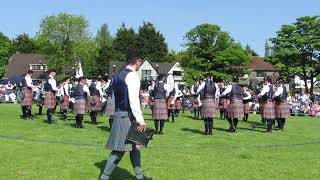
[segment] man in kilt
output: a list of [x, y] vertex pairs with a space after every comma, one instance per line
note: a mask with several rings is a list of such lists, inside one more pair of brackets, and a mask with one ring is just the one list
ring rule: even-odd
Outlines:
[[229, 127], [228, 131], [231, 132], [235, 132], [237, 128], [239, 118], [243, 118], [244, 114], [243, 107], [243, 101], [242, 90], [238, 82], [238, 78], [236, 77], [234, 77], [232, 83], [226, 87], [225, 91], [221, 94], [222, 97], [227, 95], [229, 97], [230, 103], [227, 110], [227, 119], [229, 123]]
[[243, 121], [246, 122], [248, 121], [248, 118], [250, 109], [249, 102], [251, 98], [251, 94], [247, 89], [247, 87], [243, 87], [243, 104], [244, 116]]
[[177, 88], [176, 88], [177, 90], [175, 104], [175, 117], [178, 117], [181, 109], [182, 109], [182, 101], [181, 99], [183, 95], [182, 91], [179, 89], [177, 84], [176, 83]]
[[115, 109], [115, 106], [113, 102], [114, 98], [112, 83], [113, 85], [113, 79], [112, 79], [108, 88], [107, 93], [106, 91], [107, 96], [107, 100], [106, 113], [109, 117], [109, 126], [111, 130], [113, 122], [113, 117]]
[[197, 90], [199, 86], [199, 80], [195, 78], [193, 79], [195, 79], [195, 83], [196, 84], [192, 85], [191, 89], [192, 101], [192, 106], [194, 114], [194, 118], [200, 119], [199, 118], [200, 110], [198, 98]]
[[141, 168], [141, 156], [140, 149], [141, 145], [128, 141], [126, 137], [129, 131], [132, 122], [139, 124], [138, 131], [143, 132], [146, 128], [146, 124], [143, 117], [140, 105], [139, 96], [140, 84], [140, 80], [138, 75], [136, 72], [141, 64], [141, 60], [134, 49], [130, 49], [127, 61], [127, 66], [123, 69], [114, 77], [113, 84], [113, 91], [115, 99], [115, 109], [114, 120], [112, 128], [106, 146], [107, 149], [111, 149], [112, 151], [109, 157], [105, 168], [102, 174], [99, 179], [102, 180], [108, 180], [113, 171], [122, 158], [126, 151], [130, 151], [130, 159], [135, 173], [138, 180], [151, 180], [151, 177], [146, 177], [143, 172]]
[[89, 88], [90, 94], [92, 99], [93, 98], [95, 102], [95, 104], [94, 105], [90, 103], [89, 104], [90, 113], [91, 123], [95, 125], [97, 124], [97, 113], [100, 112], [101, 108], [101, 98], [103, 94], [101, 86], [101, 81], [97, 80], [97, 78], [92, 78], [92, 83]]
[[69, 85], [70, 81], [69, 78], [66, 78], [63, 82], [60, 88], [61, 97], [63, 97], [63, 101], [60, 104], [61, 109], [62, 113], [61, 121], [62, 120], [66, 120], [67, 118], [67, 113], [69, 109], [69, 97], [70, 99], [69, 90]]
[[[168, 119], [168, 112], [166, 100], [168, 92], [168, 88], [166, 83], [165, 85], [163, 82], [163, 77], [164, 77], [161, 73], [158, 77], [158, 79], [155, 83], [153, 87], [153, 89], [151, 89], [151, 93], [153, 104], [152, 118], [153, 118], [155, 126], [156, 132], [156, 134], [158, 134], [162, 135], [163, 133], [164, 124], [166, 119]], [[158, 131], [159, 129], [159, 122], [160, 124], [160, 131]]]
[[264, 84], [263, 88], [259, 94], [256, 96], [260, 99], [262, 106], [261, 111], [261, 115], [264, 120], [265, 120], [267, 125], [267, 129], [266, 133], [271, 133], [272, 131], [272, 127], [274, 122], [275, 116], [275, 105], [273, 101], [273, 93], [274, 95], [273, 87], [271, 83], [271, 78], [269, 77], [264, 79]]
[[83, 128], [83, 116], [86, 112], [86, 100], [88, 95], [90, 95], [89, 89], [87, 85], [86, 84], [86, 78], [84, 77], [79, 77], [78, 79], [78, 83], [74, 88], [74, 93], [75, 101], [73, 109], [73, 111], [76, 115], [76, 122], [75, 127], [78, 128]]
[[176, 107], [175, 103], [177, 96], [178, 89], [175, 83], [174, 88], [169, 94], [168, 101], [167, 99], [168, 115], [168, 122], [171, 114], [172, 120], [171, 122], [174, 123], [175, 119], [175, 115]]
[[202, 106], [201, 110], [202, 112], [202, 119], [204, 119], [204, 123], [205, 129], [204, 134], [207, 135], [211, 135], [213, 134], [212, 129], [213, 131], [213, 120], [214, 112], [215, 114], [217, 108], [216, 105], [216, 98], [218, 98], [220, 94], [219, 88], [217, 84], [213, 80], [213, 76], [210, 72], [207, 75], [207, 80], [205, 81], [198, 87], [197, 92], [198, 93], [203, 94], [199, 97], [201, 98]]
[[280, 79], [279, 81], [278, 79], [279, 86], [274, 94], [275, 104], [275, 118], [276, 118], [279, 130], [281, 130], [283, 131], [286, 120], [287, 117], [290, 116], [289, 103], [288, 105], [287, 98], [288, 95], [286, 87], [284, 83], [284, 79]]
[[54, 69], [50, 69], [48, 72], [48, 77], [44, 86], [45, 94], [45, 98], [44, 105], [47, 110], [47, 120], [48, 124], [52, 124], [53, 122], [52, 117], [55, 111], [56, 104], [56, 100], [55, 95], [59, 90], [56, 85], [56, 81], [54, 78], [56, 74], [56, 72]]
[[31, 77], [33, 73], [33, 71], [32, 70], [28, 70], [26, 75], [25, 76], [22, 80], [22, 84], [23, 92], [24, 95], [23, 98], [20, 103], [21, 103], [21, 105], [23, 116], [24, 119], [28, 120], [32, 119], [32, 115], [31, 111], [32, 107], [32, 101], [33, 99], [32, 90], [34, 87], [32, 83], [32, 79]]

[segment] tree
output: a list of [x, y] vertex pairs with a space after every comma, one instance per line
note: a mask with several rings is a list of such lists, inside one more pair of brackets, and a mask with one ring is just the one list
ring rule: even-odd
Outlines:
[[[313, 90], [315, 82], [313, 79], [320, 75], [320, 16], [305, 16], [297, 19], [293, 24], [289, 25], [283, 25], [280, 31], [277, 32], [277, 37], [270, 39], [274, 45], [275, 56], [271, 57], [271, 62], [273, 62], [281, 73], [285, 75], [291, 76], [297, 75], [301, 77], [304, 81], [305, 85], [305, 92], [308, 93], [313, 94]], [[310, 81], [310, 90], [308, 87], [308, 81]]]
[[61, 13], [59, 14], [45, 17], [41, 22], [40, 26], [40, 30], [38, 33], [38, 37], [42, 53], [45, 55], [49, 66], [57, 69], [58, 73], [62, 74], [65, 69], [75, 65], [79, 59], [83, 64], [89, 64], [94, 63], [95, 52], [92, 50], [96, 50], [94, 41], [93, 41], [88, 32], [89, 22], [82, 16], [78, 16], [66, 13]]
[[29, 36], [28, 34], [24, 33], [22, 34], [20, 34], [14, 39], [13, 40], [12, 52], [15, 53], [17, 52], [25, 54], [33, 53], [37, 53], [38, 52], [38, 48], [37, 47], [34, 39], [30, 37]]
[[5, 72], [8, 64], [9, 59], [11, 55], [11, 53], [12, 43], [10, 39], [2, 33], [0, 31], [0, 79], [3, 78]]
[[127, 58], [127, 54], [130, 48], [136, 48], [136, 44], [137, 36], [133, 29], [131, 28], [127, 28], [123, 22], [121, 26], [119, 29], [118, 29], [115, 37], [113, 42], [114, 48], [115, 50], [121, 54], [121, 59], [118, 60], [124, 60]]
[[229, 78], [234, 75], [239, 76], [243, 75], [244, 71], [244, 65], [248, 63], [248, 56], [245, 50], [241, 47], [240, 43], [236, 43], [227, 32], [221, 31], [221, 29], [218, 25], [208, 24], [200, 24], [185, 34], [185, 45], [187, 49], [187, 55], [191, 58], [183, 63], [182, 64], [184, 65], [188, 75], [192, 77], [197, 74], [202, 74], [202, 76], [204, 72], [211, 72], [217, 78]]
[[247, 44], [245, 48], [247, 53], [252, 56], [260, 56], [252, 49], [251, 48], [248, 44]]
[[96, 37], [96, 39], [98, 46], [103, 47], [112, 47], [113, 43], [113, 36], [112, 38], [111, 34], [108, 29], [108, 25], [106, 24], [102, 24], [102, 25], [100, 29], [101, 30], [98, 30]]
[[137, 50], [142, 58], [142, 59], [147, 58], [151, 60], [162, 61], [164, 61], [166, 56], [168, 53], [168, 48], [164, 38], [162, 34], [158, 31], [156, 29], [152, 23], [148, 22], [143, 22], [143, 25], [139, 27], [136, 43]]

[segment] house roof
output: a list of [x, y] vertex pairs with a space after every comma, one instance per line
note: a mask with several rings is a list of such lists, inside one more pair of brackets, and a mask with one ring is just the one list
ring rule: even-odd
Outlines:
[[[10, 58], [7, 70], [4, 76], [4, 78], [8, 78], [14, 76], [23, 75], [21, 74], [26, 74], [30, 64], [40, 64], [40, 60], [41, 61], [45, 64], [45, 61], [43, 56], [39, 54], [15, 54]], [[38, 70], [40, 71], [34, 71], [33, 75], [32, 76], [33, 79], [44, 79], [46, 76], [42, 70]]]
[[249, 58], [249, 62], [246, 66], [247, 69], [251, 69], [255, 71], [276, 71], [276, 69], [272, 64], [272, 63], [265, 61], [266, 60], [262, 57], [256, 56], [252, 56]]
[[109, 77], [111, 77], [113, 73], [113, 67], [115, 64], [115, 73], [117, 73], [123, 68], [126, 66], [126, 61], [110, 61], [109, 68]]

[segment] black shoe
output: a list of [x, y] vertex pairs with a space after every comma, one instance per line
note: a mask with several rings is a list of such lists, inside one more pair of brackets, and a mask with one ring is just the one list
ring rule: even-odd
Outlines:
[[163, 135], [163, 131], [162, 133], [161, 131], [157, 134], [162, 135]]

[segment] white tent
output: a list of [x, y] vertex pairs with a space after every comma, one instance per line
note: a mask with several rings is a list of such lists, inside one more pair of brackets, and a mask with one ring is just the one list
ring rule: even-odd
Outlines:
[[83, 72], [81, 64], [81, 62], [79, 61], [76, 66], [76, 70], [75, 68], [76, 73], [75, 77], [78, 78], [83, 76]]

